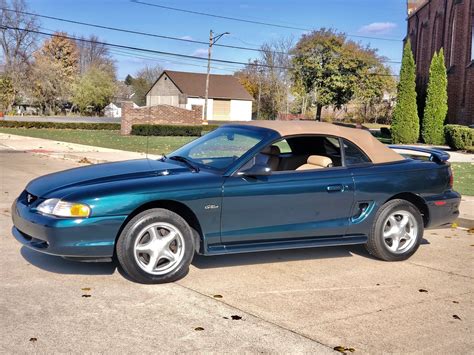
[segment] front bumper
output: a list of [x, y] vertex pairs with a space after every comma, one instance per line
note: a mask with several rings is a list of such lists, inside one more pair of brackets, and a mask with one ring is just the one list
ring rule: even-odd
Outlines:
[[121, 227], [127, 216], [93, 217], [83, 219], [65, 218], [59, 218], [51, 216], [46, 216], [33, 211], [22, 201], [17, 200], [13, 203], [11, 212], [13, 223], [12, 234], [20, 243], [32, 249], [48, 254], [66, 257], [77, 258], [105, 258], [113, 256], [115, 240]]
[[427, 205], [429, 214], [429, 220], [428, 224], [425, 228], [433, 228], [445, 226], [449, 226], [458, 218], [459, 214], [459, 208], [461, 200], [461, 195], [454, 191], [448, 191], [441, 195], [433, 196], [425, 200]]

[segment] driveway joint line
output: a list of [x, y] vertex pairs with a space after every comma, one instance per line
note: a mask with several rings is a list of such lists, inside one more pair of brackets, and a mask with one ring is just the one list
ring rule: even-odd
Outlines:
[[408, 261], [407, 263], [411, 264], [412, 265], [425, 268], [436, 271], [440, 272], [454, 276], [464, 277], [465, 278], [474, 279], [474, 277], [466, 275], [459, 274], [451, 271], [447, 271], [429, 266], [415, 263], [415, 262]]
[[333, 347], [332, 347], [308, 336], [291, 329], [269, 320], [261, 318], [261, 317], [251, 312], [241, 309], [222, 300], [216, 299], [207, 294], [201, 292], [192, 288], [183, 285], [177, 282], [177, 285], [205, 297], [217, 302], [221, 303], [238, 311], [249, 315], [255, 318], [284, 330], [301, 337], [316, 343], [329, 349], [334, 351]]
[[[319, 324], [324, 325], [335, 322], [352, 319], [382, 312], [395, 310], [403, 308], [408, 306], [419, 305], [430, 302], [444, 300], [448, 300], [455, 297], [463, 296], [473, 293], [469, 291], [452, 296], [448, 298], [447, 296], [438, 297], [421, 301], [407, 305], [400, 305], [374, 311], [368, 312], [363, 313], [342, 318], [338, 318], [318, 323]], [[306, 327], [302, 328], [304, 330], [315, 325], [313, 324]]]

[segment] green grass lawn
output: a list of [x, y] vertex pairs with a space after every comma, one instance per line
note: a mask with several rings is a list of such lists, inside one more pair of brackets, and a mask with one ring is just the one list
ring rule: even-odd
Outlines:
[[454, 175], [454, 189], [463, 195], [474, 196], [474, 163], [452, 163], [452, 167]]
[[[0, 128], [0, 132], [3, 133], [47, 139], [101, 147], [124, 150], [128, 151], [145, 152], [147, 145], [147, 137], [141, 136], [122, 136], [119, 131], [85, 130], [49, 129], [32, 129], [10, 128]], [[148, 152], [151, 154], [165, 154], [175, 150], [185, 144], [196, 138], [194, 137], [148, 137]]]
[[[34, 137], [68, 142], [101, 147], [130, 151], [145, 152], [147, 144], [147, 137], [139, 136], [123, 136], [117, 131], [83, 130], [47, 129], [28, 129], [6, 128], [0, 128], [0, 133], [8, 133], [17, 135]], [[464, 195], [469, 195], [474, 196], [474, 164], [470, 163], [452, 163], [452, 168], [454, 172], [454, 189]], [[193, 140], [196, 137], [148, 137], [148, 152], [151, 154], [157, 154], [168, 153]]]

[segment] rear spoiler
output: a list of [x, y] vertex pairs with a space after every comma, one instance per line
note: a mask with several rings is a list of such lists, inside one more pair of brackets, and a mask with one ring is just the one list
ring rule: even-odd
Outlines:
[[[429, 157], [429, 160], [435, 162], [439, 163], [443, 163], [447, 161], [451, 156], [446, 152], [441, 150], [429, 148], [398, 145], [389, 145], [389, 149], [390, 148], [397, 151], [398, 153], [403, 154], [403, 150], [409, 154]], [[409, 152], [416, 152], [414, 154]]]

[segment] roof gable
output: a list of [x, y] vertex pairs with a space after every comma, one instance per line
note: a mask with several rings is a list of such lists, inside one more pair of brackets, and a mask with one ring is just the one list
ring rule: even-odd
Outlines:
[[[220, 75], [210, 74], [209, 85], [209, 98], [215, 98], [243, 100], [253, 100], [252, 97], [240, 83], [237, 78], [231, 75]], [[166, 70], [160, 76], [157, 81], [165, 74], [183, 94], [193, 97], [205, 97], [206, 74], [185, 72], [172, 71]]]

